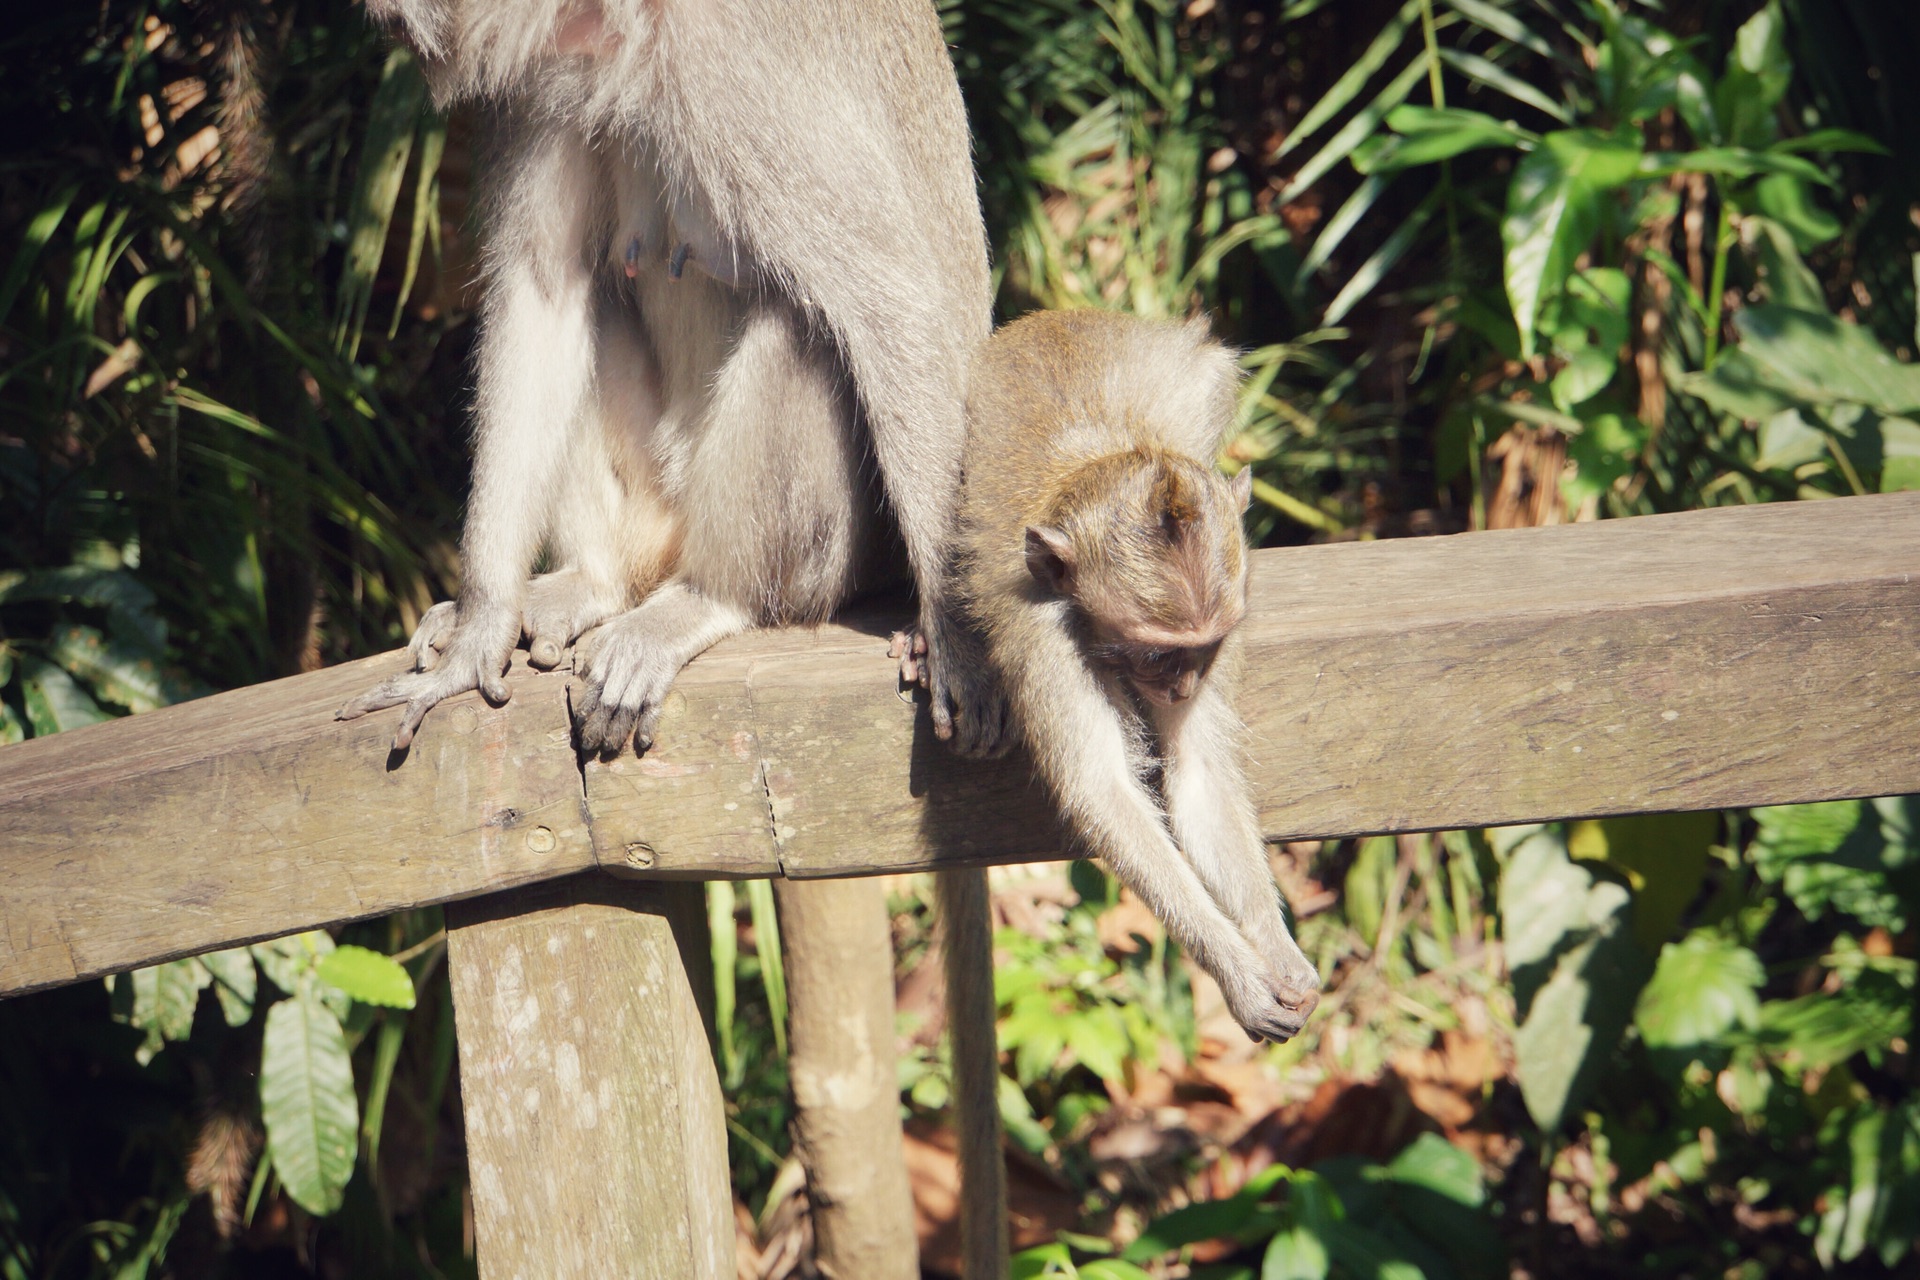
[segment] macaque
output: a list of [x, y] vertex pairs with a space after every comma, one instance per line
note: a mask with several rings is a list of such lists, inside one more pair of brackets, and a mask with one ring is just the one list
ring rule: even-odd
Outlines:
[[928, 653], [935, 730], [979, 750], [977, 726], [999, 724], [993, 694], [945, 597], [943, 569], [960, 472], [966, 361], [990, 328], [988, 270], [964, 113], [936, 13], [927, 0], [369, 0], [369, 12], [415, 50], [439, 104], [478, 99], [496, 109], [498, 139], [480, 222], [486, 274], [477, 363], [476, 454], [458, 600], [430, 610], [411, 639], [412, 670], [345, 704], [341, 719], [404, 704], [393, 746], [403, 751], [434, 704], [472, 688], [503, 702], [507, 659], [524, 636], [533, 666], [552, 667], [578, 638], [577, 744], [585, 755], [649, 747], [664, 697], [683, 664], [721, 638], [753, 625], [813, 621], [894, 570], [892, 525], [920, 593], [915, 653]]
[[[1018, 730], [1076, 840], [1144, 901], [1188, 955], [1219, 984], [1230, 1012], [1251, 1037], [1278, 1042], [1297, 1034], [1318, 1001], [1319, 975], [1289, 933], [1243, 767], [1242, 726], [1233, 706], [1248, 567], [1240, 520], [1251, 491], [1248, 472], [1227, 481], [1212, 465], [1234, 416], [1239, 375], [1230, 352], [1208, 338], [1205, 323], [1153, 323], [1097, 311], [1033, 314], [1001, 328], [975, 358], [967, 398], [968, 430], [957, 570], [963, 605], [980, 625]], [[984, 872], [941, 872], [948, 935], [982, 935], [987, 927]], [[963, 1171], [997, 1148], [992, 1080], [975, 1096], [959, 1087]], [[979, 1057], [968, 1042], [993, 1035], [990, 996], [983, 1029], [962, 1015], [968, 975], [949, 972], [956, 1068]], [[970, 1259], [991, 1249], [996, 1220], [969, 1186], [968, 1279], [993, 1272]]]

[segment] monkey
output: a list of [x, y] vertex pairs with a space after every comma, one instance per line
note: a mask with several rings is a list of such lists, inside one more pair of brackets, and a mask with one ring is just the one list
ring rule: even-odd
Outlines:
[[990, 329], [990, 282], [964, 109], [931, 0], [369, 0], [369, 13], [413, 48], [439, 106], [476, 101], [494, 112], [498, 155], [483, 173], [483, 292], [477, 353], [473, 489], [461, 539], [462, 587], [423, 618], [409, 643], [411, 669], [342, 706], [340, 719], [403, 705], [393, 747], [403, 752], [435, 703], [474, 688], [497, 705], [509, 696], [502, 673], [522, 640], [534, 667], [554, 667], [570, 643], [583, 687], [571, 710], [582, 755], [650, 747], [664, 698], [682, 665], [710, 645], [749, 626], [820, 620], [851, 595], [899, 571], [893, 529], [919, 597], [910, 665], [928, 683], [936, 733], [978, 751], [997, 733], [996, 692], [947, 598], [944, 563], [959, 485], [966, 362]]
[[[1299, 1032], [1318, 1001], [1319, 976], [1287, 928], [1242, 762], [1244, 729], [1233, 706], [1249, 568], [1240, 519], [1250, 497], [1250, 472], [1226, 480], [1213, 464], [1233, 419], [1240, 377], [1232, 353], [1209, 337], [1206, 322], [1159, 323], [1093, 310], [1033, 313], [999, 329], [976, 355], [968, 388], [963, 490], [953, 568], [960, 603], [984, 634], [988, 664], [1004, 682], [1009, 714], [1075, 839], [1142, 899], [1191, 958], [1219, 984], [1231, 1014], [1252, 1038], [1281, 1042]], [[963, 1247], [967, 1280], [1004, 1274], [1007, 1245], [994, 1072], [994, 1013], [990, 979], [990, 911], [984, 870], [940, 871], [964, 1196]]]

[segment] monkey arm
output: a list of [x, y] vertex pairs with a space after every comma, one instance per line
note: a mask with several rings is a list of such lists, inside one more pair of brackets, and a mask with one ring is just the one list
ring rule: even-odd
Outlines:
[[1242, 726], [1231, 704], [1227, 672], [1215, 672], [1188, 702], [1152, 709], [1164, 757], [1163, 792], [1174, 837], [1213, 898], [1263, 956], [1280, 984], [1276, 993], [1282, 1005], [1304, 1021], [1316, 1003], [1320, 977], [1289, 931], [1267, 861], [1264, 842], [1242, 767]]
[[1233, 1017], [1253, 1036], [1282, 1042], [1300, 1029], [1305, 1015], [1286, 1007], [1277, 991], [1284, 980], [1224, 911], [1174, 844], [1160, 808], [1136, 772], [1121, 712], [1101, 687], [1066, 627], [1063, 604], [1032, 607], [1023, 622], [995, 636], [995, 649], [1034, 759], [1075, 835], [1144, 901], [1188, 955], [1219, 983]]

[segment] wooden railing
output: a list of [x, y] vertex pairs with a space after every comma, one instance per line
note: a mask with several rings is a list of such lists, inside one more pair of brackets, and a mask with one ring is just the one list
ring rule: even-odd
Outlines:
[[[829, 877], [1059, 856], [1059, 832], [1022, 759], [970, 765], [949, 756], [896, 688], [882, 621], [749, 635], [714, 648], [682, 673], [649, 755], [581, 767], [569, 742], [568, 675], [514, 669], [511, 702], [493, 709], [472, 694], [434, 710], [405, 758], [389, 755], [392, 714], [336, 724], [336, 706], [405, 660], [395, 653], [0, 749], [0, 996], [35, 990], [221, 947], [446, 902], [470, 1158], [486, 1275], [594, 1275], [594, 1258], [645, 1257], [661, 1276], [732, 1273], [721, 1097], [701, 1026], [701, 908], [692, 880], [745, 877]], [[1920, 792], [1920, 495], [1893, 495], [1442, 538], [1268, 551], [1255, 556], [1246, 714], [1263, 821], [1273, 837], [1307, 838]], [[559, 1128], [518, 1121], [543, 1112], [571, 1117]]]

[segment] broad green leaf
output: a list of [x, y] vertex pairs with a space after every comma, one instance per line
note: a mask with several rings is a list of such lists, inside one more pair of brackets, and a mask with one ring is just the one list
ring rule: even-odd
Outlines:
[[[1618, 369], [1617, 357], [1608, 349], [1582, 343], [1569, 353], [1549, 384], [1552, 398], [1557, 407], [1569, 412], [1606, 389]], [[1611, 475], [1602, 482], [1597, 473], [1590, 476], [1584, 468], [1575, 487], [1583, 492], [1600, 492], [1611, 483]]]
[[321, 980], [362, 1003], [392, 1008], [411, 1009], [415, 1004], [414, 986], [405, 968], [386, 955], [360, 946], [348, 945], [338, 947], [320, 959], [314, 971]]
[[1125, 1028], [1113, 1006], [1104, 1005], [1066, 1017], [1066, 1044], [1082, 1064], [1103, 1080], [1118, 1080], [1123, 1078], [1129, 1043]]
[[1770, 417], [1761, 426], [1759, 435], [1760, 455], [1753, 465], [1760, 470], [1791, 471], [1807, 463], [1824, 459], [1828, 455], [1827, 435], [1796, 408], [1788, 408]]
[[1815, 313], [1826, 312], [1827, 306], [1824, 291], [1818, 279], [1802, 258], [1795, 233], [1774, 219], [1753, 214], [1745, 222], [1753, 233], [1752, 240], [1759, 277], [1766, 290], [1766, 301], [1777, 305]]
[[300, 988], [300, 978], [335, 947], [333, 938], [322, 930], [313, 930], [256, 944], [248, 948], [263, 973], [283, 992], [291, 995]]
[[111, 718], [62, 668], [39, 659], [23, 657], [21, 661], [22, 689], [26, 714], [36, 736], [43, 736], [104, 721]]
[[1523, 357], [1534, 353], [1535, 328], [1544, 299], [1562, 290], [1578, 256], [1586, 250], [1600, 226], [1602, 200], [1634, 178], [1641, 156], [1638, 145], [1589, 130], [1570, 130], [1545, 134], [1539, 147], [1520, 161], [1510, 184], [1502, 227], [1507, 292], [1520, 335]]
[[109, 630], [118, 641], [141, 644], [159, 655], [165, 644], [165, 627], [157, 615], [155, 594], [126, 569], [88, 564], [75, 564], [55, 568], [0, 574], [0, 603], [28, 600], [62, 600], [107, 610]]
[[1566, 454], [1576, 469], [1560, 478], [1561, 491], [1570, 508], [1578, 511], [1589, 498], [1606, 494], [1621, 477], [1632, 474], [1648, 438], [1647, 428], [1633, 417], [1602, 412], [1589, 419], [1583, 430], [1569, 440]]
[[1763, 421], [1792, 410], [1803, 401], [1782, 388], [1779, 375], [1757, 362], [1750, 354], [1738, 347], [1723, 351], [1710, 370], [1681, 375], [1676, 382], [1678, 389], [1698, 398], [1715, 410], [1749, 421]]
[[136, 1029], [146, 1032], [146, 1039], [135, 1053], [136, 1060], [143, 1066], [170, 1041], [184, 1041], [190, 1036], [200, 993], [212, 980], [209, 970], [195, 957], [133, 971], [129, 977], [133, 993], [131, 1012], [125, 1020]]
[[1765, 969], [1754, 952], [1712, 932], [1698, 931], [1662, 949], [1653, 975], [1641, 993], [1634, 1017], [1642, 1039], [1650, 1048], [1688, 1050], [1712, 1044], [1736, 1028], [1754, 1029], [1759, 1023], [1758, 989], [1766, 979]]
[[1920, 366], [1902, 364], [1893, 358], [1867, 330], [1829, 315], [1770, 305], [1744, 308], [1735, 319], [1742, 336], [1742, 350], [1765, 372], [1775, 389], [1791, 398], [1811, 404], [1859, 403], [1891, 417], [1920, 412]]
[[1920, 489], [1920, 424], [1904, 418], [1883, 418], [1880, 423], [1882, 446], [1882, 463], [1879, 491], [1885, 493]]
[[1755, 188], [1755, 201], [1761, 213], [1788, 231], [1797, 250], [1806, 252], [1837, 238], [1843, 231], [1841, 221], [1815, 203], [1807, 183], [1796, 176], [1784, 173], [1773, 173], [1761, 179]]
[[92, 687], [97, 694], [136, 713], [171, 704], [188, 691], [165, 677], [152, 651], [105, 637], [94, 627], [71, 625], [58, 629], [50, 640], [48, 652], [54, 662]]
[[337, 1017], [305, 987], [272, 1007], [267, 1015], [260, 1070], [260, 1097], [269, 1155], [289, 1195], [307, 1211], [322, 1217], [338, 1209], [354, 1166], [358, 1110], [346, 1040]]
[[1331, 1259], [1326, 1245], [1318, 1235], [1304, 1226], [1296, 1226], [1277, 1233], [1270, 1240], [1263, 1256], [1261, 1280], [1326, 1280], [1331, 1270]]
[[1778, 132], [1772, 114], [1791, 83], [1792, 63], [1785, 44], [1785, 22], [1777, 0], [1771, 0], [1738, 30], [1724, 73], [1714, 90], [1714, 106], [1727, 140], [1737, 144], [1756, 146], [1770, 142]]
[[1471, 1155], [1435, 1133], [1422, 1133], [1386, 1166], [1386, 1175], [1397, 1182], [1428, 1189], [1464, 1206], [1477, 1208], [1485, 1202], [1485, 1187], [1479, 1164]]
[[1545, 828], [1515, 845], [1500, 881], [1500, 908], [1508, 939], [1508, 960], [1514, 983], [1520, 1021], [1513, 1043], [1522, 1098], [1536, 1123], [1550, 1133], [1581, 1102], [1630, 1021], [1635, 999], [1652, 966], [1632, 937], [1630, 896], [1623, 886], [1598, 878], [1569, 859], [1563, 841]]
[[1884, 1110], [1869, 1101], [1836, 1118], [1845, 1134], [1825, 1134], [1826, 1138], [1843, 1137], [1847, 1158], [1847, 1184], [1829, 1192], [1815, 1238], [1815, 1254], [1830, 1272], [1840, 1263], [1852, 1263], [1872, 1248], [1887, 1267], [1899, 1261], [1914, 1246], [1914, 1221], [1920, 1217], [1920, 1107], [1909, 1099]]
[[1103, 1258], [1080, 1265], [1077, 1272], [1082, 1280], [1154, 1280], [1149, 1274], [1133, 1264], [1116, 1259]]
[[1643, 815], [1574, 823], [1569, 827], [1568, 846], [1573, 858], [1607, 863], [1625, 876], [1634, 894], [1635, 937], [1650, 957], [1657, 954], [1672, 935], [1684, 911], [1694, 899], [1706, 875], [1710, 848], [1722, 830], [1718, 812]]
[[241, 1026], [250, 1020], [257, 995], [257, 971], [251, 952], [245, 946], [206, 954], [199, 958], [209, 971], [213, 980], [214, 990], [228, 1026]]
[[1759, 829], [1758, 838], [1771, 852], [1783, 858], [1831, 854], [1858, 827], [1865, 811], [1861, 801], [1844, 800], [1801, 805], [1761, 807], [1751, 810]]
[[1047, 1277], [1074, 1275], [1071, 1252], [1067, 1245], [1056, 1241], [1024, 1250], [1013, 1255], [1010, 1266], [1010, 1280], [1043, 1280]]
[[1385, 901], [1397, 859], [1397, 850], [1393, 837], [1375, 836], [1363, 840], [1345, 880], [1343, 902], [1347, 919], [1369, 946], [1376, 945], [1385, 907]]
[[1830, 128], [1811, 131], [1806, 134], [1774, 142], [1769, 149], [1776, 152], [1804, 153], [1809, 152], [1857, 152], [1880, 155], [1892, 154], [1885, 145], [1869, 135], [1846, 129]]

